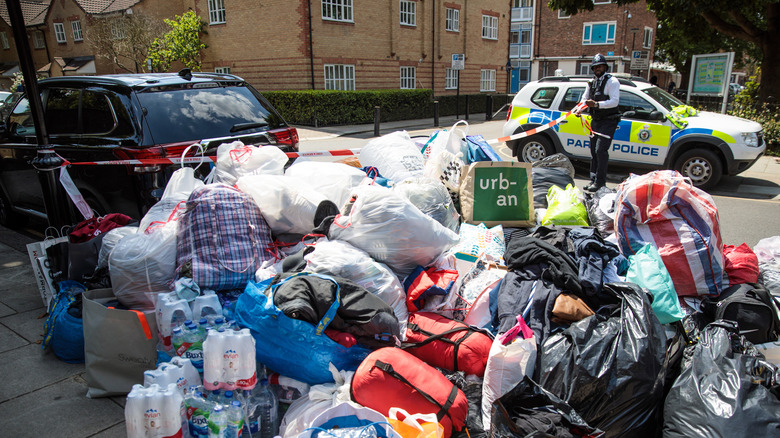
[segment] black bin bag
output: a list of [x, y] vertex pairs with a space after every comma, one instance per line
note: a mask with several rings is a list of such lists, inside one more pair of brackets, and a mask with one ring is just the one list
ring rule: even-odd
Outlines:
[[491, 421], [490, 438], [537, 437], [600, 437], [604, 436], [603, 432], [588, 425], [577, 413], [574, 409], [527, 377], [511, 390], [493, 403]]
[[666, 397], [664, 408], [663, 438], [701, 437], [758, 438], [780, 436], [780, 401], [778, 397], [778, 369], [764, 361], [760, 353], [743, 337], [738, 335], [737, 324], [731, 321], [719, 320], [708, 325], [702, 332], [697, 343], [694, 347], [690, 366], [682, 371]]
[[655, 418], [663, 402], [665, 377], [669, 367], [668, 340], [664, 329], [651, 308], [650, 296], [634, 283], [607, 283], [598, 298], [603, 301], [596, 314], [573, 324], [563, 331], [551, 336], [542, 344], [540, 366], [537, 376], [541, 386], [566, 402], [589, 424], [602, 430], [610, 437], [653, 437], [660, 426]]

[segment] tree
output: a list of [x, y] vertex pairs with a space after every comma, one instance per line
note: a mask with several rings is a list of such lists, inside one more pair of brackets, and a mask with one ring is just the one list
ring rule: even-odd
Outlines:
[[175, 61], [180, 61], [188, 68], [197, 71], [201, 70], [201, 50], [208, 46], [200, 39], [201, 34], [206, 33], [205, 28], [206, 24], [194, 11], [190, 10], [179, 17], [175, 15], [175, 19], [164, 19], [165, 24], [171, 29], [160, 38], [156, 38], [152, 43], [149, 51], [148, 58], [151, 62], [154, 71], [167, 71]]
[[[697, 41], [713, 35], [709, 32], [714, 30], [720, 38], [716, 42], [721, 50], [740, 52], [747, 50], [754, 52], [761, 63], [762, 78], [759, 98], [764, 101], [769, 97], [780, 98], [780, 48], [777, 43], [780, 39], [780, 3], [776, 0], [745, 0], [738, 2], [727, 0], [647, 0], [648, 8], [656, 12], [663, 32], [670, 36], [665, 48], [674, 44], [674, 38], [680, 46], [688, 46], [695, 49], [708, 47], [695, 45]], [[548, 0], [548, 6], [552, 9], [559, 9], [570, 14], [585, 11], [593, 10], [593, 0]], [[615, 0], [615, 4], [622, 5], [636, 2], [639, 0]], [[706, 50], [707, 54], [718, 50]]]
[[97, 56], [105, 58], [123, 70], [130, 72], [145, 72], [149, 48], [154, 40], [165, 32], [163, 23], [140, 13], [130, 15], [120, 15], [105, 17], [91, 17], [88, 25], [85, 30], [85, 37], [92, 45]]

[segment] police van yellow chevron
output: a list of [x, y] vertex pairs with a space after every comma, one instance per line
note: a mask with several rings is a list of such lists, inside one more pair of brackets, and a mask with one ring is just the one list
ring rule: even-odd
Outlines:
[[[621, 88], [619, 109], [622, 117], [610, 148], [610, 164], [646, 169], [663, 168], [676, 169], [691, 179], [694, 184], [705, 189], [715, 186], [723, 175], [733, 175], [750, 167], [765, 151], [760, 124], [748, 120], [704, 111], [698, 112], [659, 88], [642, 79], [622, 77], [617, 73]], [[509, 136], [535, 128], [563, 117], [578, 103], [587, 85], [587, 77], [551, 77], [532, 82], [521, 89], [514, 98], [504, 128], [504, 135]], [[519, 160], [533, 162], [555, 153], [563, 153], [573, 160], [589, 161], [590, 157], [590, 117], [584, 114], [580, 117], [571, 114], [550, 128], [523, 138], [507, 141], [507, 145]]]

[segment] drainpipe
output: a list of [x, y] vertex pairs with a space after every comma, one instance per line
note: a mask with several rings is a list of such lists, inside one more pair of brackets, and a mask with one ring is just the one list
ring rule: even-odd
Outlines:
[[37, 170], [43, 193], [46, 212], [49, 224], [59, 229], [66, 224], [67, 206], [64, 202], [64, 192], [58, 183], [62, 161], [49, 146], [48, 135], [45, 124], [42, 104], [40, 100], [40, 93], [38, 88], [36, 72], [28, 40], [23, 16], [19, 0], [7, 0], [6, 2], [21, 68], [23, 74], [25, 91], [30, 107], [34, 125], [37, 143], [37, 156], [32, 160], [32, 164]]
[[311, 89], [315, 91], [315, 81], [313, 49], [313, 40], [312, 21], [311, 4], [311, 0], [308, 0], [308, 22], [309, 40], [310, 60], [311, 82]]
[[435, 96], [435, 77], [436, 47], [436, 10], [435, 5], [436, 1], [435, 0], [431, 2], [432, 4], [432, 42], [431, 61], [432, 83], [432, 96]]

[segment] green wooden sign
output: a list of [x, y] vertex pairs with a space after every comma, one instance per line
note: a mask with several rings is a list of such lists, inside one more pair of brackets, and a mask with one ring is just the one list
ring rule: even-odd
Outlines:
[[484, 223], [489, 226], [499, 224], [510, 226], [527, 226], [533, 223], [534, 216], [533, 205], [533, 192], [531, 182], [531, 167], [528, 163], [508, 162], [479, 162], [473, 164], [468, 168], [461, 192], [461, 199], [465, 220], [470, 223]]

